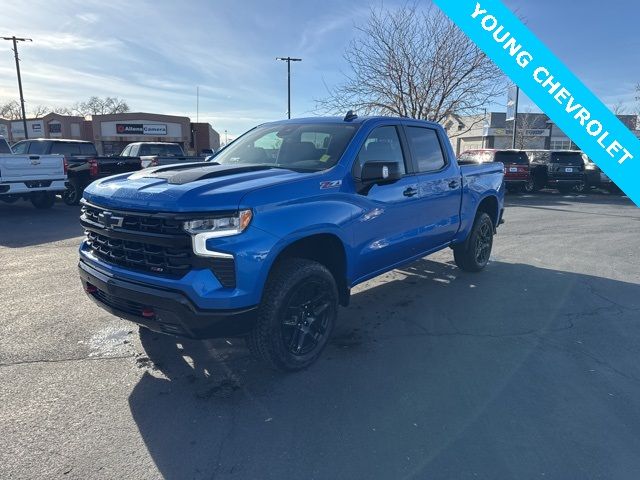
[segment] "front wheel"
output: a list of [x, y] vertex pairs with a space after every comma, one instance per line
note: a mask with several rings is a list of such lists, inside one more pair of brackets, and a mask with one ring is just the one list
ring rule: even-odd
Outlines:
[[329, 340], [336, 320], [338, 308], [338, 291], [334, 277], [324, 265], [307, 259], [291, 258], [282, 261], [269, 277], [258, 313], [256, 324], [246, 340], [248, 348], [253, 356], [276, 369], [284, 371], [294, 371], [304, 369], [316, 361]]
[[33, 206], [38, 209], [47, 209], [52, 208], [55, 203], [55, 194], [51, 192], [37, 192], [32, 194], [30, 199]]
[[482, 212], [477, 215], [470, 233], [467, 239], [464, 243], [453, 247], [454, 259], [457, 266], [464, 271], [474, 272], [478, 272], [485, 268], [489, 260], [491, 253], [493, 241], [494, 226], [489, 214]]

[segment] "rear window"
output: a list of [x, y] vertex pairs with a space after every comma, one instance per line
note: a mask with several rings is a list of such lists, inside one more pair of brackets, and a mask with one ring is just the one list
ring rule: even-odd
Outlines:
[[10, 148], [8, 144], [4, 138], [0, 138], [0, 154], [10, 154], [12, 153]]
[[492, 162], [492, 152], [484, 151], [467, 151], [459, 155], [458, 160], [459, 164], [481, 163]]
[[182, 156], [183, 152], [180, 146], [175, 144], [149, 144], [147, 145], [142, 145], [140, 148], [140, 155], [145, 156], [149, 155], [168, 156]]
[[85, 156], [98, 155], [94, 145], [90, 143], [75, 143], [53, 142], [51, 149], [51, 154], [59, 154], [67, 156]]
[[584, 162], [581, 153], [577, 152], [576, 153], [570, 152], [551, 152], [551, 163], [570, 165], [579, 166], [583, 166]]
[[528, 165], [529, 161], [527, 154], [524, 152], [510, 152], [505, 151], [501, 152], [499, 151], [495, 153], [494, 160], [496, 162], [500, 162], [506, 164], [517, 164]]

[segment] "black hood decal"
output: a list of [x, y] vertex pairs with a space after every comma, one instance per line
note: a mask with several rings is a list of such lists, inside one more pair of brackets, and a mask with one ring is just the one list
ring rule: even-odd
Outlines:
[[254, 165], [250, 164], [238, 165], [222, 165], [215, 163], [200, 163], [178, 164], [148, 169], [140, 171], [131, 176], [130, 179], [149, 178], [157, 178], [166, 180], [170, 184], [181, 185], [200, 180], [220, 177], [271, 169], [272, 167], [264, 165]]

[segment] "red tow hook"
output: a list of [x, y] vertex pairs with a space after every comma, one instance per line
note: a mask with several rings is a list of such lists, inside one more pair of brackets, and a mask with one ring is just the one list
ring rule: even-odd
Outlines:
[[87, 283], [85, 287], [85, 289], [86, 293], [91, 294], [95, 293], [99, 290], [94, 285]]
[[152, 309], [154, 308], [147, 307], [142, 310], [141, 315], [146, 318], [151, 318], [155, 317], [155, 311]]

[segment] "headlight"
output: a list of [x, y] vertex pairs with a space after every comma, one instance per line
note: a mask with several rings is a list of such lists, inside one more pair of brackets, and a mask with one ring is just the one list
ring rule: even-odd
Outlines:
[[206, 238], [212, 238], [228, 236], [239, 234], [245, 230], [249, 224], [252, 218], [252, 210], [242, 210], [235, 215], [226, 217], [201, 219], [184, 222], [183, 227], [185, 231], [193, 235], [206, 234]]

